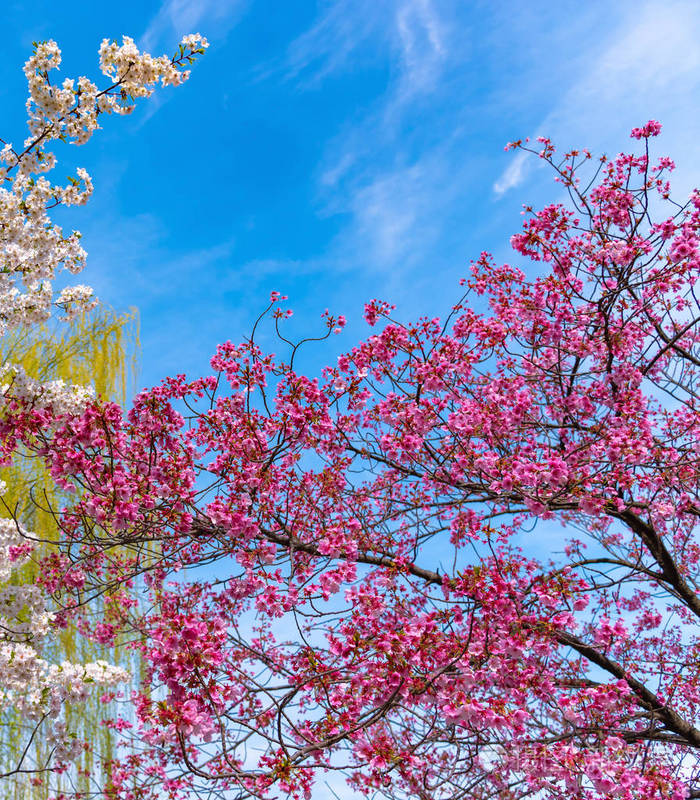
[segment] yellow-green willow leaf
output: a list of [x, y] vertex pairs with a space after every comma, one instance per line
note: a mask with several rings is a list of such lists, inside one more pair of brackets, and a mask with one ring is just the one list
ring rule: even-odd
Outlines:
[[[61, 379], [74, 384], [93, 387], [99, 396], [124, 403], [134, 380], [139, 348], [137, 315], [135, 311], [128, 314], [118, 314], [105, 307], [54, 329], [47, 326], [32, 330], [30, 334], [6, 336], [0, 343], [0, 363], [21, 365], [29, 375], [41, 381]], [[69, 729], [93, 745], [93, 752], [87, 752], [74, 769], [64, 775], [46, 774], [42, 782], [37, 784], [35, 775], [24, 774], [0, 781], [0, 800], [44, 800], [60, 791], [97, 794], [109, 780], [99, 765], [114, 754], [114, 735], [99, 721], [118, 712], [114, 703], [103, 704], [96, 695], [76, 708], [65, 709]], [[8, 484], [3, 500], [27, 529], [38, 532], [48, 540], [57, 538], [56, 524], [50, 513], [41, 508], [61, 506], [62, 495], [39, 460], [18, 457], [11, 466], [0, 469], [0, 478]], [[82, 663], [103, 659], [125, 667], [137, 675], [140, 665], [133, 663], [132, 657], [116, 648], [107, 649], [80, 636], [73, 627], [50, 634], [42, 648], [42, 656], [51, 661], [67, 660]], [[21, 719], [12, 711], [0, 710], [0, 773], [10, 770], [17, 761], [26, 742]], [[27, 761], [34, 764], [43, 764], [48, 755], [46, 743], [39, 734], [32, 742]], [[17, 580], [27, 583], [33, 581], [33, 564], [26, 564], [19, 572]]]

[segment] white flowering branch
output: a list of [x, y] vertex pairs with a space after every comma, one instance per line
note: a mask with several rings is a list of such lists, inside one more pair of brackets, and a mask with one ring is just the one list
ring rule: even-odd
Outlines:
[[[151, 96], [156, 86], [181, 85], [189, 76], [188, 65], [207, 48], [207, 40], [197, 34], [184, 37], [175, 56], [155, 58], [139, 51], [132, 39], [124, 37], [121, 45], [104, 39], [100, 48], [100, 69], [111, 83], [102, 89], [86, 78], [66, 79], [59, 85], [53, 85], [49, 75], [61, 65], [61, 52], [54, 41], [37, 43], [24, 69], [29, 89], [27, 104], [29, 134], [19, 152], [1, 138], [0, 161], [0, 337], [19, 327], [30, 328], [47, 320], [57, 308], [63, 320], [95, 307], [96, 301], [90, 288], [82, 284], [65, 287], [54, 297], [53, 282], [60, 272], [80, 273], [87, 258], [77, 230], [67, 234], [48, 215], [58, 205], [68, 206], [85, 204], [94, 189], [89, 174], [82, 168], [62, 186], [45, 177], [57, 165], [55, 154], [46, 149], [53, 140], [82, 145], [99, 129], [98, 119], [101, 114], [129, 114], [137, 99]], [[23, 583], [20, 569], [30, 559], [37, 537], [12, 519], [0, 519], [0, 711], [14, 708], [28, 725], [29, 737], [13, 769], [0, 776], [45, 771], [49, 765], [27, 764], [27, 754], [38, 727], [47, 721], [46, 739], [54, 763], [67, 763], [77, 757], [82, 745], [67, 729], [62, 713], [65, 706], [87, 699], [90, 685], [113, 686], [130, 678], [126, 671], [101, 661], [83, 665], [70, 663], [52, 664], [41, 657], [42, 643], [52, 631], [52, 615], [47, 611], [45, 595], [37, 585]], [[0, 419], [18, 403], [48, 411], [50, 417], [79, 411], [94, 396], [90, 388], [70, 386], [61, 381], [37, 382], [16, 365], [0, 364]]]

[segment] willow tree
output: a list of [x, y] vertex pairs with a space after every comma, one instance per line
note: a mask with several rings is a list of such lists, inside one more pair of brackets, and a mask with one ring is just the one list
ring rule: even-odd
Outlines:
[[[139, 350], [137, 313], [118, 314], [107, 308], [100, 308], [58, 328], [46, 326], [5, 336], [0, 341], [0, 364], [16, 364], [42, 382], [60, 379], [75, 385], [92, 386], [98, 395], [121, 403], [125, 402], [135, 375]], [[68, 711], [71, 728], [79, 737], [92, 745], [71, 773], [40, 775], [19, 774], [0, 782], [0, 800], [46, 800], [58, 791], [68, 789], [86, 792], [107, 777], [95, 772], [95, 753], [110, 757], [113, 752], [113, 733], [100, 721], [112, 712], [115, 701], [104, 703], [96, 696]], [[62, 504], [64, 498], [40, 460], [17, 455], [10, 466], [0, 470], [0, 476], [7, 485], [0, 516], [12, 516], [34, 530], [41, 530], [47, 541], [43, 545], [44, 554], [52, 545], [50, 540], [57, 537], [56, 525], [49, 509]], [[106, 647], [81, 635], [76, 626], [70, 624], [53, 637], [43, 654], [55, 662], [66, 660], [82, 663], [103, 658], [133, 669], [132, 657], [115, 648]], [[0, 713], [0, 774], [10, 770], [18, 759], [18, 750], [26, 746], [26, 738], [20, 734], [27, 723], [14, 710], [5, 708]], [[37, 766], [48, 761], [48, 746], [41, 736], [33, 738], [26, 761]], [[33, 580], [34, 563], [29, 563], [18, 573], [17, 580], [29, 582]], [[106, 604], [101, 600], [99, 611], [104, 614]]]

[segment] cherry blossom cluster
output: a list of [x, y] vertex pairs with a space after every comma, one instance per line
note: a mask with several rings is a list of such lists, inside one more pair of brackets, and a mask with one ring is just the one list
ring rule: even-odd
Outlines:
[[47, 611], [45, 594], [38, 585], [23, 583], [17, 571], [30, 560], [33, 549], [31, 542], [34, 536], [10, 519], [0, 519], [0, 708], [12, 706], [29, 722], [42, 720], [45, 716], [57, 720], [51, 734], [57, 747], [66, 749], [56, 737], [58, 731], [65, 731], [65, 725], [58, 719], [67, 704], [84, 700], [88, 695], [90, 685], [112, 686], [129, 679], [128, 672], [101, 661], [84, 665], [75, 664], [65, 661], [60, 664], [50, 664], [40, 656], [42, 641], [50, 633], [53, 615]]
[[49, 212], [53, 207], [85, 204], [92, 192], [92, 181], [83, 168], [65, 185], [53, 183], [45, 177], [57, 164], [56, 155], [47, 148], [56, 140], [84, 145], [99, 127], [100, 114], [129, 114], [136, 99], [150, 96], [156, 85], [179, 85], [189, 77], [189, 71], [183, 68], [207, 48], [206, 38], [192, 34], [183, 39], [175, 56], [155, 58], [138, 50], [131, 38], [125, 36], [121, 45], [105, 40], [100, 49], [100, 68], [111, 84], [101, 89], [86, 77], [65, 80], [59, 84], [52, 83], [50, 73], [60, 67], [61, 53], [54, 41], [37, 43], [24, 69], [29, 88], [27, 104], [29, 135], [19, 150], [6, 142], [0, 152], [0, 240], [0, 334], [18, 325], [31, 325], [47, 320], [54, 306], [59, 306], [67, 320], [95, 305], [91, 290], [83, 285], [65, 288], [54, 301], [51, 283], [61, 270], [79, 273], [84, 267], [86, 255], [76, 231], [67, 234], [50, 219]]
[[69, 384], [61, 379], [41, 382], [28, 375], [24, 369], [16, 365], [6, 364], [0, 368], [0, 407], [30, 406], [36, 409], [43, 409], [49, 412], [51, 419], [67, 414], [80, 414], [96, 396], [93, 387], [85, 387]]

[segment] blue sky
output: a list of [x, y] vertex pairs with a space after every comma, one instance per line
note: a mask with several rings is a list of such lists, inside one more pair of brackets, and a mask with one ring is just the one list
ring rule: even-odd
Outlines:
[[314, 332], [325, 307], [349, 317], [348, 332], [318, 353], [319, 364], [367, 332], [361, 319], [363, 302], [375, 295], [395, 302], [402, 319], [442, 313], [458, 295], [458, 280], [484, 248], [509, 261], [508, 238], [519, 227], [521, 204], [556, 198], [557, 192], [545, 170], [502, 149], [507, 140], [546, 133], [562, 144], [615, 152], [630, 145], [629, 128], [656, 117], [665, 124], [657, 147], [676, 159], [680, 195], [700, 181], [700, 5], [696, 2], [480, 2], [476, 0], [339, 0], [319, 3], [296, 0], [124, 0], [117, 4], [96, 4], [74, 0], [5, 1], [0, 12], [5, 48], [0, 67], [1, 136], [16, 142], [23, 138], [25, 85], [21, 67], [35, 39], [55, 38], [64, 51], [63, 75], [95, 75], [100, 39], [130, 34], [153, 53], [171, 52], [182, 33], [200, 31], [212, 45], [184, 88], [163, 90], [128, 119], [106, 119], [104, 130], [83, 148], [57, 151], [67, 173], [74, 164], [85, 166], [95, 181], [95, 195], [86, 208], [71, 209], [61, 220], [82, 231], [90, 262], [83, 276], [112, 307], [140, 309], [143, 348], [140, 384], [149, 386], [171, 372], [201, 373], [217, 342], [244, 337], [273, 288], [290, 295], [295, 332]]

